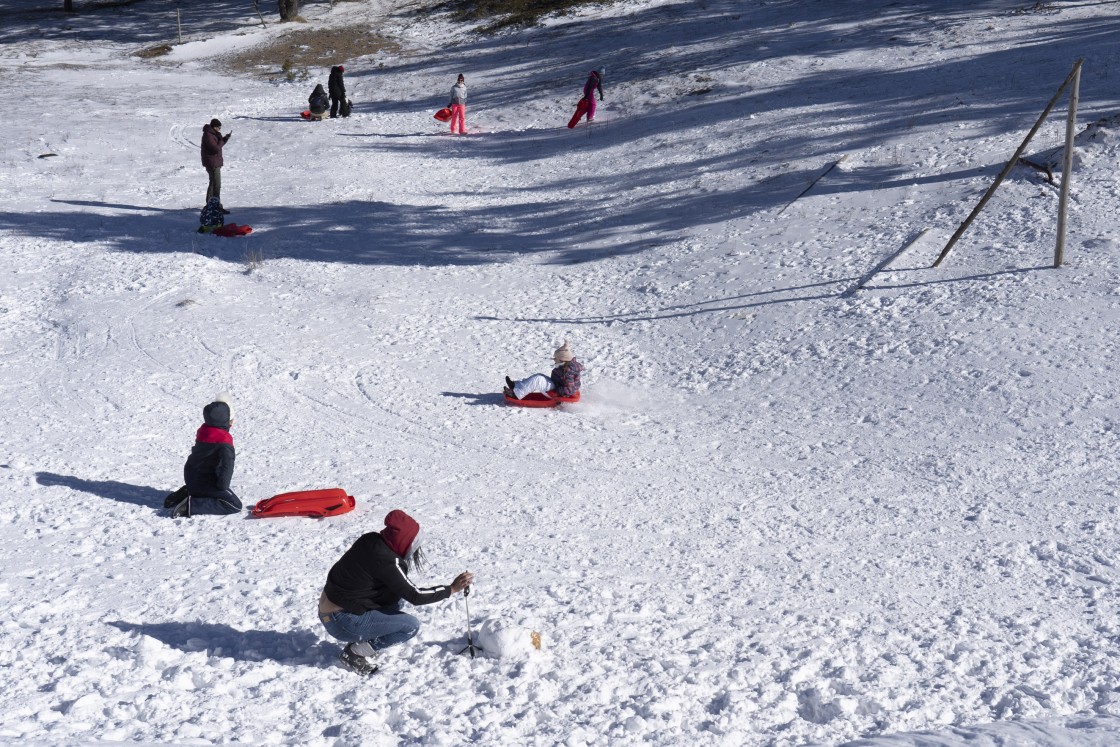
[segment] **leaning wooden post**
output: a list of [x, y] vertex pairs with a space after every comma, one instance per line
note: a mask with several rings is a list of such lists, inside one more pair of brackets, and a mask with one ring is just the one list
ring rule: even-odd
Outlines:
[[952, 248], [961, 236], [978, 215], [1007, 175], [1016, 165], [1020, 157], [1057, 102], [1061, 95], [1074, 78], [1079, 69], [1080, 60], [1056, 92], [1037, 121], [981, 200], [949, 240], [932, 267], [937, 268], [948, 255]]
[[178, 43], [182, 46], [181, 22], [181, 18], [180, 9], [177, 3], [176, 8], [177, 21], [178, 39]]
[[1083, 61], [1079, 59], [1075, 64], [1069, 102], [1066, 133], [1066, 140], [1059, 200], [1057, 232], [1054, 261], [1054, 267], [1058, 269], [1063, 263], [1067, 220], [1068, 198], [1072, 174], [1077, 106], [1078, 105], [1080, 73]]

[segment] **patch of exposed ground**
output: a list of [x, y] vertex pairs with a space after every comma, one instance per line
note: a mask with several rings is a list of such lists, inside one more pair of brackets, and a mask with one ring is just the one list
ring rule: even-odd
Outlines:
[[289, 31], [267, 44], [258, 46], [220, 59], [223, 66], [231, 73], [268, 75], [285, 74], [292, 75], [296, 71], [308, 68], [328, 67], [337, 64], [345, 64], [355, 59], [385, 51], [399, 54], [400, 46], [396, 41], [381, 35], [364, 26], [316, 28], [299, 23], [291, 23]]

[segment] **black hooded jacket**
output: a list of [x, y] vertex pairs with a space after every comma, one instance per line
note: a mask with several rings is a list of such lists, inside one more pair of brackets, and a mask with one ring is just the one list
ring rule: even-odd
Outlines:
[[451, 596], [450, 586], [418, 588], [408, 579], [406, 566], [402, 558], [387, 545], [379, 532], [371, 532], [361, 536], [330, 570], [324, 590], [328, 599], [348, 612], [358, 614], [381, 608], [395, 609], [401, 598], [416, 606], [438, 602]]
[[342, 66], [335, 66], [331, 68], [328, 83], [329, 97], [336, 99], [341, 99], [345, 98], [346, 92], [343, 77], [343, 70]]
[[329, 110], [330, 106], [330, 101], [321, 84], [317, 84], [308, 100], [311, 113], [316, 114], [322, 114]]
[[202, 425], [198, 430], [195, 443], [184, 467], [184, 483], [190, 495], [197, 497], [218, 497], [230, 488], [235, 462], [235, 451], [232, 437], [226, 429], [209, 425]]

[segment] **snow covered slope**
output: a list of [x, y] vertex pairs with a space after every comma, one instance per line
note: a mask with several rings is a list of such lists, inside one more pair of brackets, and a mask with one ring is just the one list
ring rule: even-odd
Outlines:
[[[232, 2], [184, 20], [184, 44], [148, 60], [132, 53], [173, 37], [173, 3], [153, 0], [67, 19], [20, 0], [0, 8], [0, 92], [15, 108], [0, 156], [0, 544], [0, 741], [65, 745], [87, 741], [333, 745], [489, 745], [1114, 744], [1120, 741], [1119, 401], [1116, 395], [1120, 128], [1108, 121], [1078, 147], [1066, 266], [1051, 270], [1057, 191], [1035, 171], [1017, 170], [940, 269], [928, 268], [1079, 57], [1085, 58], [1079, 127], [1120, 112], [1120, 24], [1115, 3], [948, 0], [623, 2], [507, 34], [481, 36], [444, 16], [381, 3], [307, 4], [308, 27], [367, 25], [399, 40], [402, 48], [344, 61], [356, 115], [311, 125], [295, 117], [326, 68], [291, 83], [276, 71], [234, 75], [214, 60], [286, 32]], [[372, 682], [337, 668], [338, 645], [319, 626], [314, 607], [331, 563], [395, 507], [424, 524], [434, 583], [473, 570], [472, 624], [499, 618], [541, 633], [542, 648], [506, 658], [466, 659], [463, 598], [419, 610], [421, 636], [385, 655]], [[329, 520], [166, 517], [161, 499], [176, 486], [204, 404], [221, 391], [233, 395], [238, 463], [233, 487], [250, 503], [283, 491], [341, 485], [359, 499], [355, 512]], [[550, 412], [502, 405], [502, 379], [548, 369], [552, 348], [566, 338], [587, 369], [582, 402]], [[197, 150], [202, 125], [217, 116], [229, 131], [222, 199], [253, 235], [228, 240], [194, 233], [206, 186]], [[468, 77], [470, 136], [452, 138], [432, 119], [459, 71]], [[606, 64], [606, 99], [595, 124], [565, 129], [588, 69]], [[1049, 158], [1065, 131], [1059, 114], [1038, 133], [1031, 154]], [[929, 228], [924, 237], [873, 278], [867, 272]], [[842, 155], [847, 157], [802, 198], [790, 201]]]

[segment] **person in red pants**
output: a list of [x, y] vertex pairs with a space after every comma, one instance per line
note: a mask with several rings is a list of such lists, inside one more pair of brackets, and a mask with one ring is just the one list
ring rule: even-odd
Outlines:
[[465, 125], [466, 100], [467, 94], [464, 74], [459, 74], [456, 84], [452, 87], [448, 108], [451, 109], [452, 115], [450, 121], [450, 130], [453, 135], [458, 127], [459, 134], [468, 134]]

